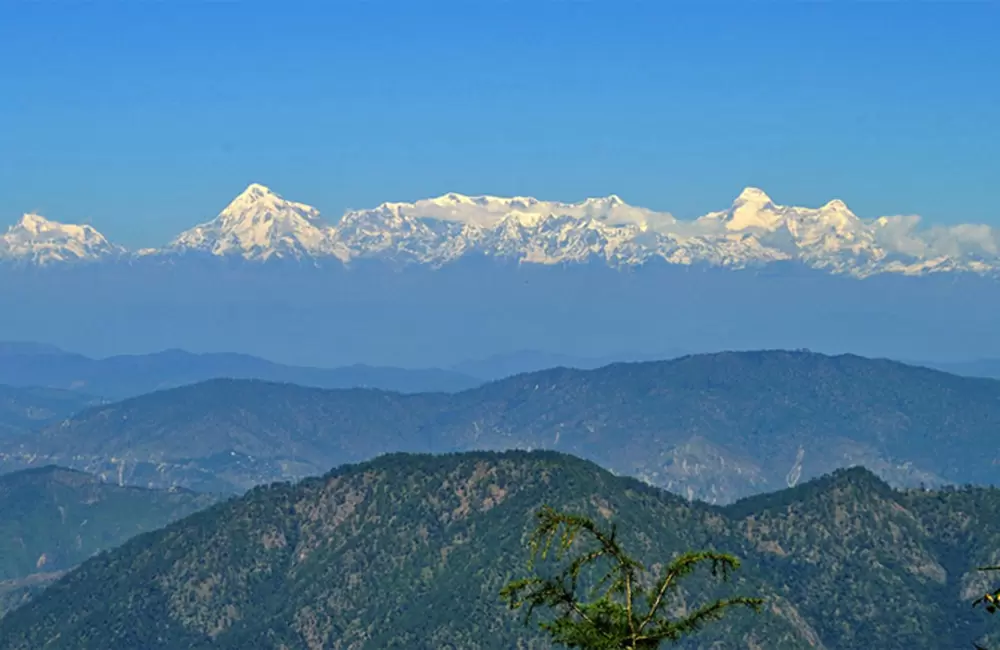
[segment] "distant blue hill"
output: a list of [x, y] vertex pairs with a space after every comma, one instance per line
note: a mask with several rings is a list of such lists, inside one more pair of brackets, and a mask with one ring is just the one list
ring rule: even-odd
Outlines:
[[972, 377], [978, 377], [1000, 379], [1000, 359], [992, 358], [985, 358], [972, 360], [949, 362], [922, 362], [918, 365], [922, 365], [958, 375]]
[[140, 355], [123, 355], [97, 359], [40, 344], [18, 343], [0, 343], [0, 384], [23, 387], [30, 386], [72, 390], [109, 398], [119, 399], [216, 378], [257, 379], [324, 388], [343, 388], [366, 387], [407, 393], [422, 392], [452, 392], [474, 387], [482, 382], [453, 370], [435, 369], [409, 369], [355, 365], [331, 369], [283, 365], [249, 355], [225, 353], [199, 354], [176, 350]]
[[451, 369], [463, 374], [486, 380], [496, 380], [520, 374], [561, 367], [585, 370], [596, 369], [614, 363], [665, 360], [683, 356], [683, 352], [677, 350], [658, 353], [626, 352], [595, 357], [576, 356], [539, 350], [520, 350], [514, 352], [497, 354], [481, 359], [472, 360], [453, 365]]
[[4, 385], [0, 384], [0, 439], [26, 430], [35, 429], [57, 422], [89, 407], [103, 403], [100, 399], [79, 391], [70, 391], [44, 387], [25, 387]]

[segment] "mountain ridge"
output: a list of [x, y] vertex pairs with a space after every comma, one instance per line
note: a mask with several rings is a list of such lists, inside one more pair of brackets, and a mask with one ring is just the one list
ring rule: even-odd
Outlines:
[[587, 458], [610, 469], [693, 498], [723, 502], [788, 485], [844, 466], [865, 465], [896, 485], [940, 485], [957, 482], [1000, 483], [996, 468], [1000, 448], [983, 442], [1000, 423], [1000, 381], [960, 377], [929, 369], [851, 355], [829, 356], [805, 352], [769, 351], [688, 356], [661, 362], [619, 363], [592, 370], [558, 368], [506, 378], [458, 393], [401, 394], [369, 390], [327, 390], [256, 381], [217, 380], [156, 393], [90, 409], [33, 435], [14, 437], [0, 444], [0, 465], [15, 469], [33, 463], [60, 463], [143, 485], [185, 485], [203, 491], [240, 491], [262, 483], [299, 478], [388, 452], [445, 452], [478, 449], [552, 449]]
[[0, 237], [0, 260], [6, 258], [24, 261], [39, 265], [62, 262], [85, 261], [99, 259], [117, 259], [126, 255], [126, 251], [123, 247], [110, 243], [105, 236], [89, 225], [66, 224], [50, 220], [36, 213], [26, 213]]
[[191, 353], [177, 348], [147, 354], [117, 355], [98, 359], [39, 345], [0, 342], [0, 386], [41, 387], [91, 393], [105, 398], [119, 399], [218, 377], [261, 379], [327, 388], [369, 387], [406, 392], [457, 391], [478, 385], [481, 381], [457, 370], [437, 369], [409, 369], [357, 364], [332, 368], [322, 368], [281, 364], [251, 355], [232, 353]]
[[20, 433], [59, 421], [90, 406], [103, 403], [103, 399], [77, 391], [62, 390], [57, 388], [30, 386], [12, 386], [0, 382], [0, 438]]
[[767, 599], [763, 613], [734, 612], [678, 644], [684, 650], [730, 647], [751, 650], [852, 650], [856, 648], [939, 650], [989, 640], [992, 620], [968, 605], [986, 587], [975, 567], [994, 561], [1000, 538], [1000, 490], [983, 488], [938, 492], [892, 490], [865, 469], [842, 471], [802, 486], [767, 495], [767, 508], [745, 503], [724, 508], [688, 501], [630, 478], [615, 476], [588, 461], [556, 452], [507, 451], [435, 455], [388, 454], [363, 463], [343, 466], [298, 483], [264, 486], [132, 540], [117, 549], [93, 558], [0, 623], [0, 649], [25, 650], [33, 647], [122, 650], [139, 647], [236, 648], [464, 648], [475, 650], [549, 647], [535, 626], [526, 626], [498, 600], [497, 590], [519, 572], [528, 555], [525, 543], [536, 511], [542, 504], [589, 515], [602, 525], [616, 523], [621, 543], [650, 567], [686, 550], [709, 548], [737, 555], [743, 563], [731, 582], [720, 586], [697, 573], [685, 579], [678, 607], [726, 594], [759, 595]]
[[867, 221], [856, 216], [841, 199], [833, 199], [817, 209], [780, 205], [759, 188], [745, 187], [729, 208], [683, 222], [669, 214], [627, 204], [617, 195], [568, 203], [524, 197], [469, 196], [453, 193], [409, 203], [388, 202], [367, 210], [349, 210], [335, 222], [325, 222], [316, 208], [287, 200], [263, 185], [254, 182], [215, 217], [184, 232], [162, 248], [127, 252], [89, 226], [64, 225], [29, 214], [0, 238], [0, 260], [41, 265], [71, 262], [171, 260], [191, 254], [256, 262], [282, 259], [317, 264], [351, 265], [368, 259], [403, 266], [415, 264], [438, 268], [472, 256], [529, 264], [556, 265], [596, 262], [624, 270], [657, 261], [683, 266], [704, 265], [736, 269], [756, 268], [787, 261], [826, 272], [862, 278], [884, 273], [911, 275], [958, 271], [989, 275], [1000, 270], [1000, 240], [990, 227], [965, 225], [919, 229], [919, 216], [881, 216]]

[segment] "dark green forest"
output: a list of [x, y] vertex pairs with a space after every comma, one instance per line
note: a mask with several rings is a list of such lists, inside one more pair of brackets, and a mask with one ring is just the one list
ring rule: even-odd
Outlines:
[[689, 649], [738, 648], [753, 650], [827, 649], [950, 650], [985, 641], [996, 622], [970, 604], [990, 587], [990, 577], [974, 569], [996, 560], [1000, 542], [1000, 491], [988, 488], [896, 491], [864, 468], [842, 470], [789, 490], [748, 499], [723, 507], [692, 502], [630, 478], [617, 477], [589, 462], [554, 452], [478, 452], [437, 456], [396, 454], [334, 470], [323, 477], [256, 488], [241, 498], [218, 504], [96, 556], [0, 622], [0, 649], [269, 648], [440, 648], [498, 650], [550, 647], [535, 625], [527, 625], [498, 598], [501, 587], [522, 573], [535, 511], [546, 504], [619, 526], [623, 544], [652, 569], [691, 549], [709, 549], [738, 556], [743, 564], [726, 585], [694, 574], [670, 605], [678, 613], [723, 593], [756, 594], [766, 599], [761, 613], [735, 611], [677, 647]]

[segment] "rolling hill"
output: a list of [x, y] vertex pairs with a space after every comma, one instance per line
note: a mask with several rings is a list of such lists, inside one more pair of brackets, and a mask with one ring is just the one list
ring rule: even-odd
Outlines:
[[[679, 647], [689, 648], [942, 650], [965, 646], [991, 632], [993, 620], [968, 605], [989, 583], [973, 567], [996, 559], [1000, 542], [1000, 490], [895, 491], [864, 469], [844, 470], [788, 490], [743, 501], [726, 508], [691, 502], [628, 478], [616, 477], [588, 462], [553, 452], [481, 452], [442, 456], [393, 454], [292, 485], [278, 483], [200, 512], [90, 560], [0, 622], [0, 649], [257, 648], [460, 648], [474, 650], [547, 649], [534, 626], [526, 627], [499, 602], [497, 589], [524, 569], [524, 535], [542, 503], [590, 514], [604, 523], [617, 522], [624, 543], [651, 565], [686, 549], [710, 547], [742, 556], [744, 565], [722, 590], [766, 597], [763, 613], [736, 612]], [[718, 592], [696, 574], [675, 606], [689, 606]]]
[[0, 616], [68, 570], [96, 553], [116, 546], [135, 535], [153, 530], [214, 503], [217, 499], [213, 496], [196, 494], [186, 490], [150, 490], [105, 483], [88, 474], [51, 466], [0, 476]]
[[590, 371], [559, 369], [521, 375], [456, 394], [403, 394], [366, 390], [331, 391], [255, 381], [220, 380], [156, 393], [88, 410], [59, 425], [0, 444], [0, 466], [15, 468], [37, 463], [63, 464], [149, 486], [185, 485], [200, 491], [239, 491], [258, 484], [319, 474], [342, 463], [362, 461], [386, 452], [446, 452], [482, 449], [554, 449], [589, 459], [609, 469], [691, 497], [722, 503], [760, 492], [775, 490], [847, 466], [862, 464], [896, 485], [997, 482], [1000, 450], [992, 435], [1000, 426], [1000, 381], [955, 376], [919, 367], [847, 355], [832, 357], [806, 352], [770, 351], [689, 356], [669, 361], [613, 365]]
[[469, 360], [452, 366], [452, 370], [488, 381], [493, 381], [529, 372], [535, 372], [560, 367], [580, 369], [595, 369], [618, 362], [630, 362], [664, 360], [684, 356], [678, 351], [665, 351], [658, 353], [621, 352], [600, 357], [575, 356], [534, 350], [521, 350], [515, 352], [496, 354], [480, 359]]
[[249, 355], [225, 353], [197, 354], [177, 349], [142, 355], [120, 355], [98, 359], [35, 344], [9, 344], [0, 344], [0, 383], [15, 386], [39, 386], [79, 391], [114, 399], [119, 399], [216, 378], [258, 379], [334, 389], [339, 388], [366, 387], [403, 392], [456, 391], [477, 386], [481, 381], [453, 370], [433, 369], [410, 369], [356, 365], [330, 369], [283, 365]]
[[58, 421], [86, 408], [102, 403], [101, 399], [78, 392], [46, 388], [0, 385], [0, 439], [31, 429], [39, 428]]

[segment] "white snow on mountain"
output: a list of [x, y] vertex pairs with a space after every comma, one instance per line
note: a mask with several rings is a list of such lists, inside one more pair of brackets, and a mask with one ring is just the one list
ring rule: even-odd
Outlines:
[[[262, 185], [252, 184], [212, 220], [185, 231], [164, 249], [144, 249], [133, 254], [138, 258], [194, 253], [258, 261], [287, 258], [315, 262], [329, 260], [350, 265], [354, 260], [373, 259], [396, 265], [420, 264], [438, 268], [468, 256], [483, 256], [529, 264], [563, 264], [597, 261], [622, 269], [658, 260], [677, 265], [705, 265], [746, 268], [787, 260], [832, 273], [865, 277], [883, 272], [913, 275], [961, 271], [990, 274], [1000, 271], [1000, 238], [995, 230], [982, 224], [923, 228], [917, 216], [883, 216], [868, 221], [857, 216], [839, 199], [814, 208], [781, 205], [758, 188], [745, 188], [728, 208], [690, 221], [678, 220], [668, 213], [629, 205], [616, 195], [569, 203], [522, 197], [467, 196], [454, 193], [419, 201], [384, 203], [372, 209], [347, 211], [336, 224], [325, 222], [314, 207], [289, 201]], [[121, 251], [88, 226], [64, 226], [29, 214], [0, 241], [0, 255], [42, 263], [78, 259], [102, 259]]]
[[113, 245], [100, 233], [89, 225], [73, 225], [54, 222], [36, 214], [31, 213], [25, 215], [4, 234], [0, 238], [0, 260], [4, 260], [42, 265], [59, 262], [96, 261], [119, 256], [125, 253], [123, 248]]
[[727, 230], [736, 231], [749, 230], [772, 231], [779, 227], [782, 221], [782, 209], [775, 205], [769, 196], [760, 189], [748, 187], [743, 190], [728, 209], [723, 211], [710, 213], [702, 217], [698, 221], [703, 224], [722, 227]]
[[708, 214], [698, 219], [710, 238], [713, 230], [723, 229], [730, 232], [752, 232], [765, 247], [783, 252], [787, 259], [796, 259], [812, 267], [856, 274], [869, 274], [888, 252], [877, 243], [876, 229], [862, 221], [840, 200], [831, 201], [817, 209], [778, 205], [759, 188], [746, 188], [737, 198], [728, 210]]
[[376, 258], [441, 266], [471, 253], [541, 264], [570, 263], [598, 259], [615, 266], [633, 266], [657, 259], [684, 265], [703, 264], [741, 268], [779, 261], [797, 261], [813, 268], [863, 277], [881, 272], [916, 273], [958, 270], [985, 272], [1000, 267], [1000, 258], [992, 229], [984, 226], [959, 226], [919, 231], [919, 219], [886, 216], [869, 222], [857, 217], [842, 200], [833, 200], [816, 209], [780, 205], [758, 188], [745, 188], [727, 210], [710, 213], [693, 221], [679, 221], [668, 213], [631, 206], [615, 196], [572, 203], [550, 202], [527, 197], [506, 198], [452, 194], [411, 203], [387, 203], [373, 210], [347, 212], [333, 236], [348, 253], [348, 258]]
[[396, 211], [403, 216], [451, 221], [483, 227], [494, 227], [511, 214], [525, 215], [529, 220], [551, 216], [570, 217], [582, 220], [592, 220], [609, 225], [648, 225], [655, 228], [668, 226], [677, 222], [671, 214], [628, 205], [617, 195], [599, 198], [592, 198], [576, 203], [544, 201], [529, 197], [519, 197], [505, 198], [489, 196], [469, 196], [453, 193], [449, 193], [436, 198], [420, 200], [413, 203], [387, 203], [382, 206]]
[[166, 252], [198, 251], [218, 256], [236, 255], [249, 260], [265, 260], [273, 258], [304, 258], [322, 256], [338, 256], [338, 250], [330, 238], [331, 228], [321, 220], [318, 210], [310, 206], [286, 200], [263, 185], [251, 184], [212, 220], [184, 232], [168, 245]]

